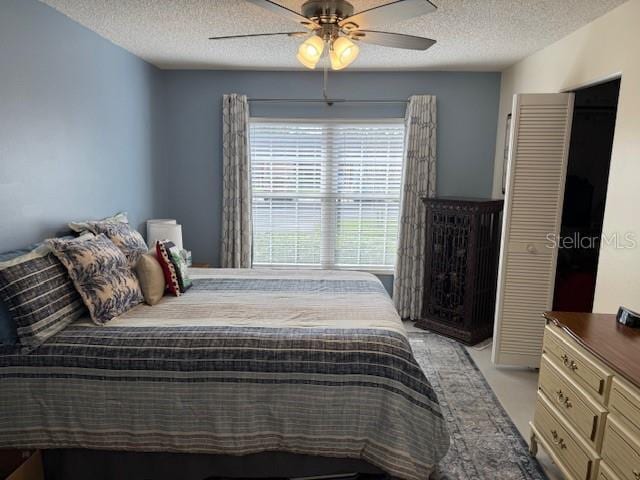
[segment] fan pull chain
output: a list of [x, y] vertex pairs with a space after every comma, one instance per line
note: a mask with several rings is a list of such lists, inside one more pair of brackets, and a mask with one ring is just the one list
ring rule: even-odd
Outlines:
[[330, 48], [326, 48], [323, 54], [323, 69], [324, 67], [323, 74], [323, 97], [328, 107], [332, 107], [334, 103], [330, 101], [327, 91], [328, 89], [329, 63], [328, 56], [329, 58], [328, 49]]

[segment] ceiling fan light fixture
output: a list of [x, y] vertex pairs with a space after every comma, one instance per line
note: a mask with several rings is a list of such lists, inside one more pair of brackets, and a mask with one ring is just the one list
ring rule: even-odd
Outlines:
[[329, 56], [332, 70], [340, 70], [344, 69], [347, 65], [341, 63], [338, 58], [336, 54], [333, 50], [331, 50]]
[[351, 64], [357, 57], [359, 53], [359, 48], [356, 44], [346, 37], [338, 37], [333, 43], [330, 53], [330, 57], [331, 65], [333, 70], [340, 70]]
[[353, 63], [359, 55], [359, 43], [379, 45], [386, 47], [425, 51], [437, 42], [429, 38], [401, 33], [394, 33], [370, 29], [379, 23], [390, 23], [412, 19], [435, 11], [437, 7], [429, 0], [394, 0], [388, 3], [354, 13], [353, 0], [298, 0], [304, 2], [299, 12], [280, 4], [281, 0], [245, 0], [265, 9], [283, 15], [307, 29], [302, 31], [277, 32], [271, 33], [250, 33], [242, 35], [233, 35], [210, 37], [211, 40], [272, 36], [305, 37], [312, 35], [298, 47], [297, 60], [307, 68], [314, 69], [326, 55], [333, 70], [341, 70]]
[[321, 58], [324, 47], [324, 41], [316, 35], [313, 35], [300, 45], [297, 55], [297, 59], [306, 67], [310, 69], [314, 69]]

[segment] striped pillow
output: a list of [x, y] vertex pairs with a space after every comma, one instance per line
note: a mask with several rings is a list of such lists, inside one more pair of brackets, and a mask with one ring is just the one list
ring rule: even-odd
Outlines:
[[7, 262], [0, 263], [0, 297], [6, 305], [17, 326], [17, 334], [24, 352], [30, 351], [86, 313], [86, 309], [65, 268], [55, 256], [42, 247]]

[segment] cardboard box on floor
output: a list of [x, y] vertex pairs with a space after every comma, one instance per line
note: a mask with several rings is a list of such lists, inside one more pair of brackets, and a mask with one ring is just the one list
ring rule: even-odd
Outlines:
[[31, 452], [31, 454], [25, 458], [25, 452], [17, 450], [13, 451], [6, 450], [1, 452], [0, 457], [0, 477], [9, 480], [44, 480], [44, 476], [42, 463], [42, 459], [40, 451]]

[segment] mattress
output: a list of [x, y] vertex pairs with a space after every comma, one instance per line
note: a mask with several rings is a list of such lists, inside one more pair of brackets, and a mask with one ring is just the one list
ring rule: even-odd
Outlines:
[[64, 329], [28, 355], [6, 350], [0, 354], [0, 448], [77, 448], [157, 452], [181, 452], [237, 455], [273, 451], [364, 460], [401, 479], [425, 479], [448, 449], [449, 438], [437, 397], [412, 354], [404, 328], [382, 284], [374, 276], [357, 272], [211, 269], [193, 269], [194, 286], [182, 297], [166, 297], [156, 306], [140, 305], [102, 327], [83, 319]]

